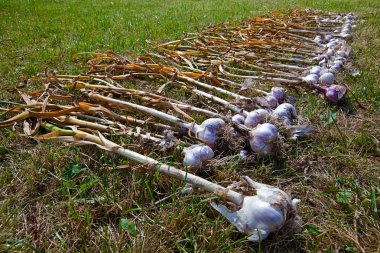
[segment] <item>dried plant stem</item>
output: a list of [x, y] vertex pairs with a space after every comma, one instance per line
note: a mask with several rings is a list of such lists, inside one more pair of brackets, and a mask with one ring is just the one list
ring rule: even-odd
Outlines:
[[185, 84], [185, 83], [178, 81], [176, 81], [172, 83], [174, 84], [178, 84], [180, 88], [184, 89], [187, 91], [202, 97], [204, 97], [212, 101], [222, 105], [234, 112], [239, 113], [243, 110], [242, 109], [234, 105], [223, 99], [216, 96], [202, 91], [195, 88], [192, 88]]
[[102, 96], [102, 95], [91, 92], [89, 93], [83, 93], [88, 97], [97, 101], [114, 105], [124, 108], [132, 109], [133, 110], [142, 112], [172, 123], [178, 126], [188, 129], [191, 127], [191, 124], [176, 117], [162, 112], [155, 109], [136, 104], [130, 102], [124, 101], [119, 100], [108, 97]]
[[291, 84], [297, 84], [301, 82], [302, 80], [299, 78], [294, 78], [293, 80], [282, 78], [275, 78], [269, 77], [255, 76], [251, 75], [249, 76], [245, 76], [241, 75], [233, 74], [223, 69], [224, 68], [220, 65], [219, 64], [219, 69], [220, 73], [224, 75], [224, 76], [236, 78], [250, 79], [257, 80], [274, 82], [278, 83]]

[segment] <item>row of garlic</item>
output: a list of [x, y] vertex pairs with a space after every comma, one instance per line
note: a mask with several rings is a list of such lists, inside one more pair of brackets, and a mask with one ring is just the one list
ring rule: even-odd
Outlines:
[[327, 100], [333, 103], [339, 102], [343, 97], [346, 91], [345, 86], [334, 85], [335, 79], [335, 74], [342, 70], [345, 63], [350, 53], [350, 49], [346, 44], [346, 39], [351, 37], [350, 30], [356, 28], [356, 25], [352, 24], [355, 17], [353, 14], [347, 14], [345, 17], [339, 16], [333, 20], [328, 20], [325, 22], [344, 22], [341, 31], [337, 30], [333, 32], [337, 34], [334, 39], [331, 33], [323, 36], [316, 36], [314, 40], [316, 42], [322, 47], [324, 47], [324, 53], [313, 59], [319, 62], [319, 65], [311, 67], [308, 75], [303, 78], [305, 82], [313, 86], [324, 95]]

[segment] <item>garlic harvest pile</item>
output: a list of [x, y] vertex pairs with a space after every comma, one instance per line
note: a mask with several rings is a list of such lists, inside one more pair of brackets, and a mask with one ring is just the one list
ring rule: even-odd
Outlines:
[[[304, 11], [291, 11], [282, 15], [266, 16], [249, 20], [238, 26], [226, 23], [210, 27], [200, 33], [158, 46], [154, 52], [137, 58], [135, 63], [113, 54], [96, 54], [88, 62], [89, 72], [82, 75], [46, 75], [33, 81], [49, 82], [48, 90], [40, 90], [21, 96], [28, 105], [9, 111], [19, 114], [0, 123], [0, 127], [9, 126], [20, 121], [27, 120], [36, 124], [35, 119], [47, 124], [55, 123], [59, 129], [45, 124], [51, 133], [40, 137], [45, 140], [89, 143], [139, 162], [153, 166], [156, 170], [192, 184], [234, 203], [239, 211], [229, 212], [224, 206], [212, 205], [221, 213], [240, 231], [248, 235], [250, 241], [259, 241], [283, 227], [287, 219], [296, 213], [295, 205], [297, 200], [292, 201], [283, 191], [245, 178], [246, 183], [257, 189], [257, 196], [245, 196], [194, 175], [185, 173], [185, 169], [198, 169], [204, 167], [208, 160], [230, 155], [248, 161], [247, 157], [252, 154], [258, 157], [275, 156], [278, 141], [301, 138], [311, 133], [311, 128], [297, 126], [297, 109], [288, 101], [294, 101], [285, 92], [288, 87], [307, 87], [318, 91], [330, 102], [339, 104], [346, 92], [346, 87], [337, 84], [336, 74], [345, 68], [350, 52], [347, 40], [352, 37], [351, 32], [355, 27], [353, 14], [343, 15], [308, 10]], [[114, 134], [127, 136], [137, 135], [144, 139], [148, 139], [166, 148], [175, 146], [177, 151], [183, 146], [183, 171], [163, 164], [143, 155], [137, 154], [105, 139], [104, 135]], [[239, 147], [225, 144], [229, 139], [224, 136], [227, 131], [234, 138], [242, 139]], [[169, 129], [178, 142], [166, 138], [162, 132]], [[138, 133], [129, 125], [138, 125], [143, 131]], [[28, 122], [23, 129], [27, 135], [34, 131], [28, 130]]]
[[[200, 188], [214, 195], [230, 201], [240, 208], [236, 213], [227, 213], [228, 210], [223, 206], [219, 206], [214, 203], [211, 205], [228, 219], [239, 231], [249, 236], [249, 240], [256, 242], [265, 239], [269, 233], [277, 231], [282, 228], [286, 221], [297, 218], [295, 204], [299, 200], [291, 200], [287, 194], [279, 189], [258, 183], [247, 177], [242, 177], [250, 186], [257, 189], [257, 196], [247, 196], [192, 174], [186, 171], [180, 170], [133, 151], [126, 149], [115, 143], [107, 139], [98, 132], [98, 134], [93, 134], [83, 131], [78, 130], [74, 127], [71, 129], [64, 129], [45, 121], [41, 121], [41, 126], [45, 128], [49, 133], [32, 137], [41, 140], [71, 142], [79, 144], [91, 144], [108, 151], [122, 156], [144, 165], [144, 169], [147, 168], [153, 173], [159, 172], [187, 183], [195, 187]], [[26, 118], [20, 117], [15, 117], [15, 122], [24, 120]], [[0, 126], [8, 124], [3, 121]], [[199, 147], [195, 147], [190, 149], [191, 151]]]
[[[249, 89], [249, 82], [245, 82], [248, 86], [239, 82], [248, 80], [284, 84], [290, 86], [305, 83], [325, 94], [315, 86], [323, 87], [332, 85], [336, 85], [336, 74], [343, 69], [351, 50], [346, 41], [352, 37], [352, 29], [356, 29], [355, 20], [356, 16], [351, 13], [343, 15], [308, 10], [304, 12], [296, 11], [276, 17], [263, 17], [250, 20], [237, 29], [235, 25], [226, 24], [212, 27], [199, 34], [197, 39], [195, 34], [191, 34], [191, 38], [184, 38], [180, 40], [163, 44], [158, 47], [160, 54], [153, 54], [166, 64], [173, 64], [178, 67], [196, 72], [230, 86], [241, 86], [245, 89]], [[266, 107], [273, 108], [277, 105], [271, 94], [265, 98]], [[331, 95], [334, 91], [333, 88], [325, 98], [329, 101], [335, 103], [335, 98], [342, 99], [341, 94]], [[285, 37], [289, 43], [282, 43]], [[212, 74], [207, 74], [210, 69]], [[208, 48], [212, 48], [209, 53]], [[339, 89], [341, 93], [343, 89]]]

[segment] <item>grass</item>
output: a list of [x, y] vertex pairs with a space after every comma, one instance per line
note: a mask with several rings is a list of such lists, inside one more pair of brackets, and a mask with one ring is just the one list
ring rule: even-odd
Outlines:
[[[193, 32], [211, 24], [248, 18], [261, 15], [270, 11], [292, 7], [310, 7], [328, 11], [357, 13], [365, 22], [360, 27], [353, 42], [353, 66], [362, 73], [357, 78], [343, 73], [339, 81], [350, 86], [349, 103], [338, 107], [331, 106], [311, 95], [299, 94], [297, 106], [301, 115], [308, 118], [319, 131], [312, 141], [295, 144], [287, 148], [288, 159], [279, 163], [259, 163], [256, 168], [246, 168], [251, 176], [261, 181], [280, 186], [302, 200], [299, 210], [304, 222], [304, 231], [292, 237], [280, 232], [261, 244], [249, 243], [209, 207], [206, 195], [179, 196], [182, 184], [168, 179], [135, 171], [137, 165], [89, 147], [78, 147], [35, 142], [8, 130], [0, 131], [0, 251], [69, 252], [312, 252], [360, 252], [361, 248], [368, 252], [378, 252], [380, 235], [378, 206], [380, 193], [379, 145], [380, 135], [380, 3], [376, 1], [220, 1], [106, 1], [41, 1], [0, 1], [0, 76], [1, 86], [0, 100], [14, 100], [16, 96], [5, 89], [17, 86], [26, 79], [49, 68], [66, 73], [83, 72], [85, 57], [80, 52], [111, 50], [132, 58], [155, 44], [179, 38], [186, 32]], [[235, 165], [228, 169], [228, 173], [221, 170], [216, 173], [214, 180], [226, 182], [237, 179], [242, 169]], [[357, 100], [368, 109], [361, 109]], [[164, 197], [168, 197], [165, 201], [155, 204]], [[122, 164], [127, 168], [118, 168]]]

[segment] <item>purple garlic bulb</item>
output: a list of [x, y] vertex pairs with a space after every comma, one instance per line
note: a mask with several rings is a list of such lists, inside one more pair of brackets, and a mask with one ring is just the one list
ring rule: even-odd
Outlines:
[[328, 87], [323, 87], [325, 98], [330, 102], [335, 104], [339, 102], [344, 96], [347, 90], [345, 86], [337, 85], [332, 85]]

